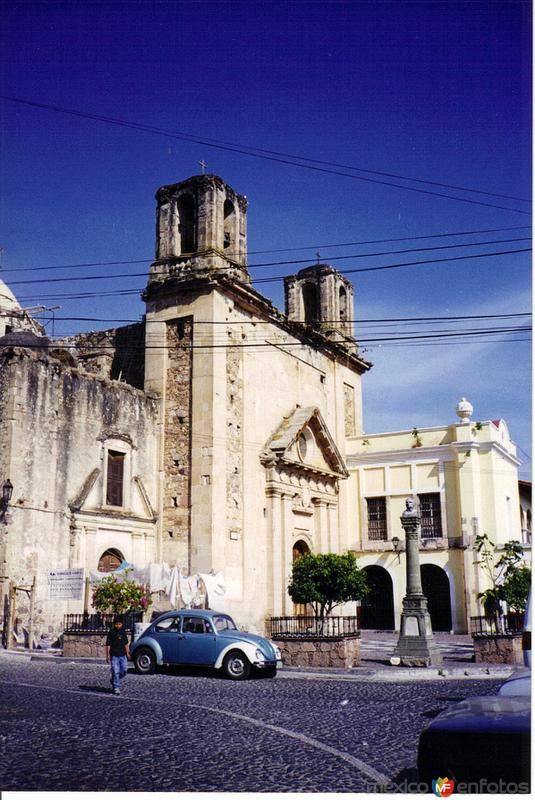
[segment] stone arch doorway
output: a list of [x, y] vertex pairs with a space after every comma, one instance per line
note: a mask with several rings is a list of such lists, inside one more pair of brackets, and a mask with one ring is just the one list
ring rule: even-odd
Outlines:
[[[292, 549], [292, 564], [301, 557], [311, 552], [308, 543], [302, 539], [295, 542]], [[300, 604], [294, 603], [294, 616], [305, 616], [314, 614], [311, 607], [306, 604]]]
[[450, 593], [450, 585], [448, 577], [446, 573], [441, 567], [431, 564], [425, 564], [421, 566], [421, 577], [423, 593], [427, 597], [432, 629], [436, 632], [449, 632], [452, 628], [452, 619]]
[[360, 614], [360, 625], [361, 629], [395, 630], [393, 588], [392, 579], [386, 568], [376, 565], [362, 567], [366, 574], [368, 585], [371, 591], [362, 599]]
[[124, 559], [123, 556], [119, 550], [110, 548], [102, 554], [99, 560], [97, 568], [99, 572], [113, 572], [118, 568]]

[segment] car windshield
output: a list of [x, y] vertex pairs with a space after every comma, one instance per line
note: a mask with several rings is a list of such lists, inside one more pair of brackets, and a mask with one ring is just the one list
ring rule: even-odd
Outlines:
[[232, 630], [237, 630], [237, 627], [231, 617], [224, 615], [213, 616], [213, 623], [217, 631]]

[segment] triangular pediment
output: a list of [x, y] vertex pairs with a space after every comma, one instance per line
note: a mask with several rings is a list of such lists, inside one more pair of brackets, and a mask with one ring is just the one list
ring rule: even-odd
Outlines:
[[293, 412], [284, 418], [281, 424], [267, 444], [262, 454], [262, 460], [264, 464], [285, 463], [318, 473], [345, 478], [348, 474], [344, 461], [336, 445], [318, 408], [314, 407], [297, 407]]

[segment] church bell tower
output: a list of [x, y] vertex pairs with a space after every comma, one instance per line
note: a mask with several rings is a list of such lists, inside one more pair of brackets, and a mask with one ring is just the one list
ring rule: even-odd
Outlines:
[[149, 282], [168, 277], [178, 278], [207, 277], [210, 273], [217, 272], [246, 283], [252, 282], [246, 267], [247, 251], [246, 217], [247, 201], [245, 197], [237, 193], [218, 176], [210, 174], [204, 174], [191, 177], [185, 181], [160, 188], [156, 194], [157, 205], [156, 226], [156, 257], [150, 271]]

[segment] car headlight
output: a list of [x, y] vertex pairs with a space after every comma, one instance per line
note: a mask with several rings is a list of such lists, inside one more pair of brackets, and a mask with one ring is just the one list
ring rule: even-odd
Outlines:
[[267, 659], [266, 658], [263, 652], [258, 648], [257, 648], [255, 652], [255, 657], [257, 661], [264, 661]]
[[281, 660], [281, 653], [280, 649], [274, 642], [270, 640], [270, 644], [274, 651], [277, 660]]

